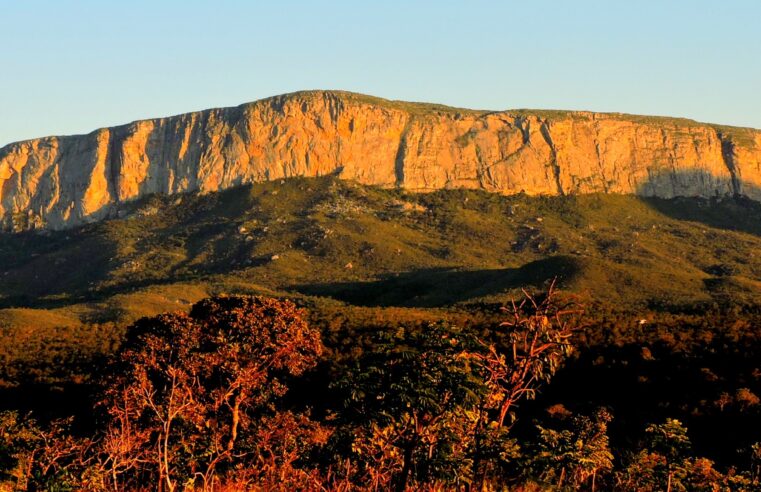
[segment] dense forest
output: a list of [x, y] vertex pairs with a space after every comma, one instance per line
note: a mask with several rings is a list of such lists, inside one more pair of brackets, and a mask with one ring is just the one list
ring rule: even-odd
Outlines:
[[[77, 356], [45, 343], [23, 364], [3, 367], [3, 412], [0, 418], [0, 471], [4, 488], [10, 490], [588, 490], [755, 490], [761, 487], [761, 414], [760, 314], [752, 311], [662, 312], [638, 320], [623, 311], [581, 304], [577, 298], [555, 292], [550, 284], [547, 291], [524, 295], [513, 303], [472, 305], [470, 310], [415, 313], [396, 308], [335, 309], [317, 306], [299, 307], [291, 301], [266, 297], [226, 296], [201, 300], [188, 311], [143, 318], [124, 330], [100, 329], [112, 337], [83, 336], [93, 350]], [[3, 361], [16, 360], [10, 343], [4, 346]], [[29, 364], [34, 357], [56, 363]]]
[[207, 195], [153, 196], [126, 206], [123, 216], [71, 230], [0, 234], [0, 484], [7, 490], [237, 490], [242, 488], [288, 490], [756, 490], [761, 472], [761, 311], [758, 306], [761, 234], [760, 204], [743, 198], [657, 200], [611, 195], [551, 197], [503, 196], [457, 189], [425, 194], [373, 188], [327, 177], [264, 183]]

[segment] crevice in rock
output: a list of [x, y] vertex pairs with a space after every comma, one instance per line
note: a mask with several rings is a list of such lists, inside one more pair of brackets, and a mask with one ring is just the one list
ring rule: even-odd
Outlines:
[[120, 127], [111, 132], [108, 149], [108, 154], [106, 163], [107, 167], [106, 172], [108, 185], [115, 205], [118, 205], [121, 201], [119, 190], [119, 182], [121, 171], [121, 154], [119, 151], [123, 141], [122, 128]]
[[562, 187], [560, 177], [560, 168], [557, 161], [557, 151], [553, 141], [549, 129], [548, 121], [541, 121], [540, 131], [551, 152], [550, 157], [550, 165], [552, 166], [554, 178], [556, 185], [558, 194], [562, 196], [565, 194]]
[[338, 124], [339, 117], [344, 110], [345, 109], [344, 100], [340, 97], [332, 93], [327, 92], [322, 94], [323, 98], [326, 100], [331, 121], [334, 125]]
[[609, 193], [609, 188], [607, 179], [605, 175], [605, 171], [602, 160], [602, 155], [600, 147], [599, 131], [599, 127], [597, 122], [595, 122], [594, 127], [595, 133], [594, 140], [595, 152], [596, 154], [598, 171], [600, 172], [600, 176], [604, 193]]
[[402, 187], [404, 183], [404, 159], [407, 148], [407, 139], [412, 122], [412, 118], [411, 115], [406, 122], [401, 134], [399, 144], [395, 158], [395, 178], [397, 187]]
[[522, 135], [522, 141], [523, 145], [530, 145], [530, 121], [526, 118], [522, 116], [516, 116], [515, 119], [515, 126], [521, 131]]
[[598, 169], [601, 173], [601, 179], [603, 187], [603, 192], [607, 194], [608, 190], [607, 182], [603, 173], [603, 167], [601, 158], [601, 154], [599, 141], [595, 137], [595, 150], [597, 159]]
[[734, 196], [737, 196], [741, 195], [741, 185], [735, 160], [735, 144], [730, 137], [717, 130], [716, 133], [721, 145], [721, 152], [724, 163], [730, 174], [732, 191]]
[[488, 189], [491, 187], [495, 187], [495, 181], [489, 166], [485, 164], [481, 151], [477, 143], [475, 145], [475, 153], [477, 162], [476, 173], [479, 185], [483, 189]]

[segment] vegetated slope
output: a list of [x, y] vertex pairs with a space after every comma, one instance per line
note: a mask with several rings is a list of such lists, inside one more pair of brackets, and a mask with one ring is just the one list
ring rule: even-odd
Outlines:
[[635, 309], [721, 304], [757, 304], [761, 275], [761, 260], [755, 252], [761, 247], [761, 204], [745, 199], [685, 199], [662, 200], [604, 194], [550, 197], [506, 196], [470, 190], [444, 190], [432, 193], [415, 193], [369, 187], [332, 178], [292, 179], [236, 188], [215, 194], [155, 195], [133, 204], [126, 217], [66, 231], [1, 235], [0, 245], [0, 324], [54, 326], [127, 321], [140, 316], [181, 308], [206, 295], [222, 292], [247, 292], [315, 299], [327, 298], [365, 306], [439, 307], [482, 302], [504, 302], [523, 286], [542, 288], [557, 275], [563, 288], [605, 304]]
[[[761, 278], [761, 203], [739, 198], [661, 200], [623, 195], [534, 197], [459, 190], [416, 193], [359, 185], [332, 177], [315, 179], [297, 178], [239, 187], [218, 193], [147, 197], [125, 208], [123, 217], [73, 229], [0, 235], [0, 399], [7, 408], [51, 412], [56, 418], [81, 411], [101, 358], [110, 356], [123, 339], [126, 323], [138, 317], [188, 308], [195, 300], [217, 293], [254, 293], [288, 297], [309, 308], [312, 324], [322, 329], [332, 362], [358, 353], [374, 330], [425, 325], [441, 319], [488, 334], [504, 317], [493, 305], [506, 302], [522, 287], [542, 289], [557, 275], [563, 290], [582, 294], [589, 305], [590, 327], [579, 338], [580, 353], [526, 411], [536, 417], [557, 402], [584, 413], [602, 405], [615, 409], [614, 438], [621, 442], [637, 437], [646, 424], [667, 416], [683, 418], [695, 435], [696, 448], [728, 463], [733, 450], [757, 438], [747, 431], [757, 414], [718, 411], [711, 404], [721, 393], [747, 387], [757, 393], [759, 287]], [[753, 307], [719, 316], [714, 306]], [[532, 419], [525, 417], [524, 431], [533, 433]]]
[[141, 121], [116, 127], [99, 129], [87, 135], [43, 138], [14, 143], [0, 149], [0, 227], [11, 230], [62, 229], [119, 215], [130, 201], [155, 193], [172, 194], [190, 191], [218, 191], [243, 184], [298, 176], [313, 177], [333, 174], [362, 184], [411, 190], [478, 189], [506, 194], [559, 195], [595, 193], [617, 193], [659, 197], [744, 195], [761, 200], [761, 131], [697, 123], [692, 120], [585, 112], [514, 110], [494, 112], [466, 110], [436, 105], [398, 102], [338, 91], [307, 91], [279, 96], [234, 107]]

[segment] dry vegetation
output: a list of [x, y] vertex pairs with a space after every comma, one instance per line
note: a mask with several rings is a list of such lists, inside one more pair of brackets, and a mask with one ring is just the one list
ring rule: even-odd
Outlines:
[[[363, 187], [329, 178], [269, 183], [206, 196], [154, 197], [133, 205], [128, 217], [61, 233], [5, 235], [0, 243], [0, 401], [2, 405], [0, 464], [5, 480], [33, 489], [136, 488], [139, 482], [166, 489], [240, 488], [242, 483], [291, 489], [448, 488], [504, 485], [527, 489], [663, 490], [670, 482], [672, 490], [752, 490], [759, 477], [759, 428], [761, 383], [758, 290], [761, 279], [761, 216], [758, 204], [742, 200], [644, 200], [627, 196], [507, 197], [457, 189], [421, 195]], [[553, 340], [545, 365], [530, 363], [532, 315], [542, 306], [525, 305], [511, 314], [500, 310], [525, 287], [545, 290], [556, 275], [563, 292], [576, 291], [587, 305], [585, 329]], [[297, 369], [284, 362], [276, 374], [257, 370], [252, 360], [232, 357], [262, 346], [273, 319], [286, 319], [285, 332], [311, 339]], [[291, 298], [303, 311], [281, 301], [232, 297], [195, 303], [220, 293]], [[167, 414], [165, 389], [193, 398], [192, 402]], [[236, 397], [249, 400], [236, 425], [232, 424]], [[550, 334], [561, 335], [563, 323], [548, 315]], [[253, 392], [240, 396], [238, 378]], [[289, 346], [276, 335], [274, 346]], [[513, 380], [516, 371], [532, 377]]]
[[[665, 418], [642, 426], [639, 440], [623, 443], [611, 438], [611, 425], [617, 419], [614, 406], [598, 406], [591, 413], [572, 411], [560, 402], [546, 407], [546, 414], [534, 413], [533, 425], [522, 425], [538, 398], [581, 345], [589, 329], [582, 322], [583, 309], [573, 300], [560, 300], [551, 289], [546, 294], [526, 297], [502, 310], [489, 330], [464, 329], [445, 323], [373, 331], [349, 353], [340, 355], [324, 343], [320, 330], [309, 325], [305, 312], [289, 301], [241, 296], [210, 298], [195, 304], [187, 315], [181, 312], [142, 319], [130, 328], [117, 354], [98, 375], [94, 415], [77, 415], [41, 424], [12, 410], [0, 414], [0, 478], [8, 490], [446, 490], [493, 490], [507, 487], [518, 490], [754, 490], [759, 484], [760, 443], [743, 448], [742, 466], [718, 467], [714, 461], [695, 453], [687, 427], [677, 418]], [[758, 419], [759, 398], [747, 387], [703, 403], [703, 411], [730, 412], [736, 420]], [[641, 358], [654, 362], [659, 354], [642, 346]], [[735, 336], [754, 336], [736, 325]], [[735, 340], [757, 348], [757, 340]]]

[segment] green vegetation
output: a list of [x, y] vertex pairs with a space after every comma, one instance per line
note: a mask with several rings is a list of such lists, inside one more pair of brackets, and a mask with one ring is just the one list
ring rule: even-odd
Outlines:
[[[343, 316], [354, 326], [377, 316], [408, 320], [473, 319], [484, 307], [504, 304], [524, 287], [542, 288], [557, 275], [560, 288], [579, 293], [598, 308], [616, 306], [626, 313], [626, 323], [665, 312], [738, 309], [748, 311], [757, 307], [761, 273], [761, 205], [745, 199], [642, 199], [630, 196], [594, 195], [560, 197], [503, 196], [468, 190], [448, 190], [425, 194], [365, 187], [329, 177], [318, 179], [295, 179], [243, 187], [217, 194], [152, 197], [125, 207], [120, 218], [68, 231], [3, 235], [0, 244], [0, 332], [3, 342], [0, 382], [12, 386], [21, 381], [65, 382], [53, 361], [96, 360], [114, 348], [122, 337], [122, 327], [140, 317], [187, 308], [198, 299], [222, 293], [288, 296], [322, 316]], [[87, 380], [86, 370], [76, 369], [76, 380]], [[70, 367], [87, 367], [85, 361]]]
[[306, 90], [276, 96], [246, 104], [249, 105], [266, 104], [274, 100], [283, 100], [295, 96], [330, 97], [334, 97], [339, 101], [348, 101], [376, 106], [376, 107], [393, 109], [405, 111], [416, 116], [430, 116], [437, 113], [450, 114], [454, 113], [465, 114], [475, 114], [475, 115], [488, 113], [489, 111], [453, 107], [434, 103], [413, 102], [397, 100], [390, 100], [374, 96], [346, 91], [334, 90], [325, 91], [313, 90]]
[[[15, 490], [241, 490], [245, 489], [284, 490], [633, 490], [758, 490], [761, 458], [757, 422], [761, 400], [748, 388], [721, 394], [715, 402], [702, 402], [703, 411], [730, 412], [737, 430], [746, 433], [738, 457], [728, 466], [700, 453], [687, 426], [677, 418], [656, 416], [626, 433], [615, 432], [614, 422], [632, 418], [628, 407], [587, 402], [592, 412], [583, 411], [585, 396], [577, 393], [572, 402], [547, 404], [546, 394], [557, 376], [570, 373], [587, 385], [593, 380], [571, 370], [573, 352], [585, 352], [583, 312], [572, 298], [561, 302], [551, 290], [503, 310], [488, 331], [482, 325], [465, 329], [447, 324], [374, 330], [343, 354], [306, 321], [306, 313], [290, 302], [261, 297], [229, 296], [206, 299], [195, 304], [189, 313], [173, 313], [142, 319], [127, 329], [125, 342], [97, 375], [97, 385], [74, 414], [64, 419], [40, 423], [15, 411], [0, 412], [0, 486]], [[738, 344], [756, 351], [750, 358], [757, 367], [758, 332], [753, 340]], [[650, 363], [661, 355], [641, 345], [640, 358]], [[722, 378], [705, 366], [702, 371], [713, 382]], [[684, 409], [666, 406], [661, 413], [676, 414]], [[83, 409], [95, 407], [94, 416]], [[653, 398], [643, 391], [638, 398]]]
[[[269, 104], [274, 100], [282, 100], [295, 96], [310, 96], [315, 98], [330, 97], [335, 98], [337, 102], [347, 101], [366, 104], [381, 108], [386, 108], [404, 111], [415, 117], [432, 117], [438, 114], [480, 116], [492, 113], [505, 113], [518, 116], [536, 116], [540, 118], [549, 120], [570, 119], [588, 119], [591, 111], [583, 111], [521, 108], [498, 110], [484, 110], [453, 107], [440, 104], [432, 103], [391, 100], [365, 94], [336, 90], [323, 91], [317, 90], [310, 90], [285, 94], [245, 104], [242, 107], [263, 104]], [[702, 127], [710, 127], [725, 134], [732, 136], [734, 141], [747, 146], [755, 146], [754, 134], [758, 131], [750, 128], [738, 127], [700, 122], [686, 118], [663, 116], [641, 115], [622, 113], [595, 113], [608, 118], [648, 125], [663, 126], [669, 126], [688, 129]]]
[[[674, 306], [709, 303], [757, 304], [752, 292], [761, 276], [761, 258], [753, 254], [761, 245], [761, 207], [752, 201], [687, 199], [662, 200], [608, 195], [553, 197], [503, 196], [474, 191], [448, 190], [423, 195], [365, 187], [332, 178], [287, 180], [234, 189], [217, 194], [151, 197], [121, 211], [128, 217], [62, 232], [4, 235], [0, 244], [0, 305], [6, 308], [45, 308], [55, 315], [82, 321], [128, 321], [144, 314], [188, 305], [198, 298], [221, 291], [332, 297], [341, 300], [348, 296], [353, 304], [432, 307], [479, 302], [504, 302], [523, 285], [541, 286], [547, 279], [560, 274], [562, 288], [588, 293], [597, 300], [641, 308], [657, 303]], [[10, 326], [21, 313], [4, 310], [0, 319]], [[395, 295], [377, 295], [393, 284]]]
[[[701, 481], [734, 490], [750, 490], [746, 481], [757, 479], [761, 380], [761, 312], [758, 293], [761, 286], [761, 204], [743, 199], [652, 199], [607, 195], [555, 197], [503, 196], [461, 189], [424, 194], [366, 187], [328, 177], [317, 179], [294, 179], [242, 187], [215, 194], [149, 198], [123, 207], [116, 219], [66, 231], [0, 236], [0, 405], [9, 412], [1, 423], [19, 437], [11, 443], [19, 456], [38, 445], [42, 431], [73, 439], [100, 434], [104, 415], [93, 404], [100, 393], [102, 368], [139, 333], [126, 326], [139, 318], [165, 312], [187, 312], [198, 300], [223, 293], [286, 297], [307, 310], [308, 325], [319, 332], [325, 349], [313, 369], [288, 379], [288, 389], [274, 404], [284, 428], [309, 434], [318, 446], [311, 451], [290, 449], [289, 465], [338, 474], [336, 461], [351, 449], [347, 434], [367, 438], [355, 443], [364, 454], [344, 481], [382, 480], [395, 484], [411, 440], [391, 440], [389, 432], [408, 420], [396, 397], [429, 411], [437, 410], [415, 381], [400, 377], [410, 370], [429, 380], [443, 366], [464, 378], [453, 381], [453, 407], [439, 408], [449, 418], [447, 427], [425, 426], [425, 435], [444, 446], [430, 455], [412, 445], [408, 483], [447, 481], [454, 475], [478, 482], [500, 478], [537, 487], [661, 489], [670, 478], [673, 490], [694, 490]], [[483, 384], [486, 367], [439, 346], [443, 337], [454, 337], [465, 352], [488, 354], [477, 341], [500, 348], [508, 347], [501, 307], [528, 291], [545, 290], [556, 276], [561, 293], [576, 293], [587, 306], [586, 328], [572, 337], [575, 350], [536, 390], [537, 399], [509, 407], [509, 433], [483, 434], [478, 444], [438, 432], [463, 430], [465, 410], [474, 416], [473, 401], [494, 390]], [[678, 425], [666, 419], [676, 419], [689, 440], [690, 447], [672, 455], [647, 429]], [[375, 393], [397, 410], [391, 415], [371, 407], [372, 421], [350, 418]], [[373, 386], [363, 375], [387, 369], [385, 387]], [[76, 415], [70, 428], [54, 421]], [[362, 388], [365, 396], [346, 394], [346, 388]], [[499, 421], [497, 408], [488, 409], [489, 419]], [[330, 428], [332, 438], [322, 444], [322, 431]], [[419, 365], [423, 353], [432, 365]], [[37, 422], [22, 418], [31, 410]]]

